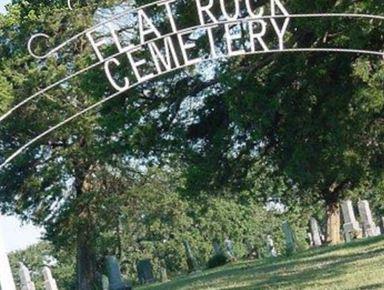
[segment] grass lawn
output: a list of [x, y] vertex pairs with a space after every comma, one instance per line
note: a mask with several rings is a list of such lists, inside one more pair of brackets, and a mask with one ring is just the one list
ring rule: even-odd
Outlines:
[[161, 284], [154, 284], [136, 289], [143, 290], [162, 290], [185, 289], [197, 290], [202, 289], [235, 289], [239, 290], [252, 289], [350, 289], [384, 289], [384, 236], [352, 242], [346, 245], [332, 246], [304, 251], [291, 257], [238, 262], [192, 275], [179, 277], [169, 282]]

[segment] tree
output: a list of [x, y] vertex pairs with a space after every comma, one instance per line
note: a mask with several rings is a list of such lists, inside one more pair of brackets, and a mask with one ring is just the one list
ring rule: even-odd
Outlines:
[[[189, 165], [185, 171], [191, 187], [198, 192], [205, 188], [217, 189], [228, 184], [239, 191], [247, 185], [244, 178], [256, 162], [261, 161], [275, 169], [274, 173], [283, 177], [295, 190], [289, 191], [311, 203], [321, 200], [325, 203], [329, 228], [328, 241], [337, 243], [339, 238], [339, 211], [338, 202], [348, 190], [358, 186], [371, 172], [382, 172], [382, 166], [378, 165], [383, 157], [382, 138], [383, 100], [383, 68], [381, 59], [353, 54], [315, 53], [292, 54], [243, 57], [214, 64], [213, 76], [207, 77], [202, 70], [196, 69], [191, 73], [163, 78], [154, 84], [145, 84], [134, 96], [145, 89], [146, 93], [141, 102], [142, 108], [138, 114], [143, 121], [133, 136], [143, 154], [167, 155], [171, 152], [178, 154]], [[351, 21], [347, 19], [296, 19], [292, 25], [297, 28], [297, 33], [290, 35], [286, 41], [288, 47], [318, 47], [323, 44], [330, 47], [363, 47], [378, 51], [382, 49], [383, 27], [379, 21]], [[288, 2], [291, 13], [363, 11], [372, 14], [381, 14], [384, 5], [364, 1], [348, 3], [297, 0]], [[173, 89], [164, 92], [164, 87]], [[183, 7], [176, 7], [182, 11]]]
[[[90, 191], [90, 175], [107, 164], [110, 156], [98, 141], [100, 132], [94, 122], [95, 116], [88, 116], [41, 140], [20, 158], [3, 170], [0, 175], [0, 200], [2, 211], [15, 213], [45, 227], [47, 231], [47, 236], [54, 244], [76, 252], [77, 278], [76, 289], [96, 289], [98, 268], [94, 241], [97, 234], [94, 230], [95, 218], [93, 214], [90, 201], [97, 199]], [[8, 13], [1, 16], [0, 24], [1, 86], [1, 109], [3, 113], [22, 100], [31, 95], [40, 88], [45, 87], [88, 63], [83, 57], [87, 50], [77, 42], [75, 46], [62, 51], [53, 58], [37, 61], [28, 54], [25, 45], [31, 35], [38, 31], [44, 31], [53, 37], [49, 40], [56, 43], [91, 25], [96, 7], [94, 1], [83, 1], [84, 7], [72, 13], [65, 8], [63, 1], [15, 1]], [[75, 84], [59, 86], [21, 108], [2, 123], [0, 130], [2, 154], [0, 158], [3, 162], [10, 153], [33, 137], [87, 105], [91, 100], [86, 88], [81, 86], [81, 80], [75, 80]], [[42, 52], [45, 45], [39, 43], [35, 49]], [[99, 98], [104, 93], [100, 91]]]
[[[129, 279], [133, 279], [136, 271], [136, 262], [142, 259], [150, 259], [157, 273], [160, 266], [166, 267], [169, 275], [174, 276], [188, 271], [186, 254], [183, 245], [183, 240], [188, 240], [201, 267], [204, 268], [207, 262], [212, 255], [212, 242], [216, 240], [222, 245], [227, 236], [234, 242], [237, 258], [248, 257], [256, 250], [261, 257], [266, 251], [266, 239], [268, 235], [272, 236], [280, 253], [283, 252], [284, 245], [281, 225], [284, 219], [290, 220], [298, 235], [300, 243], [304, 245], [307, 223], [305, 218], [299, 220], [296, 213], [277, 213], [266, 209], [263, 203], [254, 198], [250, 192], [233, 193], [229, 192], [204, 192], [195, 198], [187, 198], [184, 192], [187, 188], [178, 166], [175, 168], [151, 167], [144, 173], [136, 178], [133, 184], [128, 180], [120, 182], [114, 179], [104, 179], [115, 186], [98, 187], [106, 196], [102, 202], [96, 203], [101, 206], [98, 211], [99, 215], [107, 226], [97, 228], [102, 234], [102, 239], [99, 239], [98, 248], [100, 255], [117, 255], [121, 262], [123, 274]], [[99, 174], [96, 179], [102, 180]], [[112, 210], [117, 210], [111, 215]]]
[[[91, 289], [96, 280], [97, 260], [93, 241], [97, 239], [94, 205], [101, 201], [94, 189], [99, 186], [93, 177], [112, 168], [126, 169], [129, 157], [133, 156], [141, 160], [166, 163], [180, 158], [184, 164], [189, 196], [211, 190], [215, 193], [228, 186], [235, 194], [253, 186], [246, 178], [257, 162], [272, 170], [290, 187], [286, 195], [292, 200], [296, 195], [309, 202], [324, 200], [330, 218], [338, 215], [338, 201], [348, 189], [356, 186], [371, 172], [382, 172], [382, 138], [383, 100], [382, 79], [383, 71], [380, 60], [356, 55], [312, 54], [268, 55], [261, 57], [242, 57], [213, 64], [211, 77], [198, 67], [184, 72], [175, 72], [150, 83], [146, 83], [110, 102], [97, 114], [80, 119], [46, 137], [17, 159], [0, 174], [0, 195], [3, 210], [16, 212], [48, 227], [48, 237], [59, 243], [77, 245], [78, 289]], [[84, 1], [84, 7], [72, 14], [60, 9], [62, 2], [16, 1], [10, 13], [2, 17], [1, 26], [4, 32], [0, 37], [2, 62], [0, 82], [4, 96], [0, 109], [4, 110], [29, 95], [38, 87], [44, 87], [70, 72], [83, 68], [93, 60], [85, 54], [90, 50], [80, 40], [51, 58], [37, 62], [28, 55], [22, 45], [34, 31], [44, 31], [53, 36], [52, 42], [58, 42], [87, 27], [95, 16], [96, 2]], [[91, 71], [74, 80], [51, 91], [38, 101], [22, 108], [0, 128], [2, 159], [37, 134], [113, 91], [106, 88], [107, 82], [100, 71]], [[334, 19], [320, 22], [299, 19], [294, 22], [299, 32], [288, 36], [287, 42], [290, 46], [314, 47], [326, 41], [329, 45], [353, 47], [357, 43], [379, 51], [382, 47], [383, 26], [376, 22], [362, 23]], [[350, 3], [294, 0], [289, 2], [291, 12], [336, 11], [367, 11], [378, 14], [383, 10], [383, 4], [372, 3], [368, 0]], [[193, 2], [180, 1], [175, 9], [184, 16], [182, 22], [187, 26], [192, 24]], [[39, 44], [36, 51], [42, 51], [45, 45]], [[223, 34], [218, 33], [214, 38], [222, 38]], [[202, 46], [206, 45], [202, 39], [198, 44]]]

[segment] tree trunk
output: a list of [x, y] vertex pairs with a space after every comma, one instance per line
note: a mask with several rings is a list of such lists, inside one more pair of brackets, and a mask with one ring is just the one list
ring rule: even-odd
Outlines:
[[333, 245], [338, 244], [341, 242], [340, 235], [340, 208], [338, 203], [332, 203], [327, 205], [327, 228], [326, 239], [327, 243], [331, 244]]
[[[95, 239], [95, 231], [90, 210], [87, 204], [80, 202], [77, 206], [78, 210], [76, 223], [77, 231], [76, 244], [77, 242], [76, 267], [76, 290], [99, 290], [101, 285], [98, 280], [97, 269], [96, 252], [94, 247]], [[75, 186], [77, 193], [77, 198], [80, 199], [84, 196], [84, 194], [90, 191], [91, 185], [87, 179], [87, 175], [84, 173], [89, 171], [89, 167], [79, 167], [77, 167]], [[84, 168], [88, 170], [84, 170]]]
[[87, 229], [82, 231], [79, 228], [79, 233], [77, 237], [77, 272], [76, 290], [94, 290], [99, 289], [97, 273], [96, 256], [92, 244], [92, 236]]

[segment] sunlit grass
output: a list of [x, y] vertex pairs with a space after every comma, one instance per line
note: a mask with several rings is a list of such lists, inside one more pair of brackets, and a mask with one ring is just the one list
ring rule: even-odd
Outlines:
[[235, 289], [239, 290], [252, 289], [348, 289], [384, 289], [384, 237], [379, 237], [357, 241], [344, 245], [308, 250], [291, 257], [250, 261], [242, 261], [211, 270], [201, 272], [194, 275], [184, 276], [162, 284], [155, 284], [139, 288], [141, 290], [205, 289], [209, 290], [220, 289]]

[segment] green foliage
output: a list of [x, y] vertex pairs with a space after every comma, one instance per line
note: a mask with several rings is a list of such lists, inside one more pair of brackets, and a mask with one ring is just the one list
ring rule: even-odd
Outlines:
[[[384, 70], [381, 59], [350, 54], [325, 54], [305, 53], [241, 57], [213, 64], [213, 78], [207, 78], [205, 71], [198, 68], [174, 73], [144, 84], [106, 104], [97, 114], [88, 114], [47, 136], [31, 147], [0, 173], [0, 206], [2, 211], [15, 213], [46, 227], [46, 236], [55, 246], [66, 250], [72, 258], [78, 254], [77, 266], [84, 266], [87, 274], [100, 270], [102, 258], [107, 253], [117, 254], [123, 262], [124, 273], [132, 277], [134, 262], [142, 258], [152, 258], [156, 268], [163, 260], [172, 274], [187, 270], [182, 241], [188, 239], [202, 266], [211, 257], [211, 241], [229, 236], [234, 242], [236, 255], [245, 257], [250, 251], [263, 252], [265, 235], [272, 234], [281, 253], [284, 248], [280, 229], [282, 218], [288, 219], [296, 232], [299, 243], [304, 244], [306, 223], [310, 210], [317, 209], [320, 200], [332, 205], [351, 192], [366, 188], [377, 195], [376, 205], [382, 201], [382, 181], [384, 159], [383, 98]], [[95, 14], [97, 7], [112, 5], [116, 1], [80, 1], [81, 6], [75, 13], [65, 9], [66, 1], [14, 1], [7, 15], [0, 16], [0, 113], [37, 91], [93, 62], [85, 38], [75, 42], [47, 60], [37, 61], [28, 55], [25, 45], [32, 34], [42, 31], [51, 36], [48, 43], [41, 42], [36, 45], [36, 51], [42, 53], [51, 45], [67, 39], [108, 15]], [[0, 161], [41, 132], [112, 93], [102, 70], [94, 69], [50, 91], [17, 111], [0, 126]], [[380, 21], [354, 22], [332, 18], [325, 21], [302, 19], [294, 20], [299, 32], [285, 40], [290, 47], [316, 47], [320, 45], [348, 47], [366, 47], [372, 50], [383, 50], [383, 25]], [[316, 1], [290, 0], [285, 2], [292, 13], [339, 12], [382, 14], [384, 5], [381, 1]], [[183, 27], [192, 26], [193, 1], [181, 1], [174, 8], [182, 18]], [[147, 169], [154, 163], [173, 167], [182, 161], [181, 173], [172, 170], [142, 175], [133, 164], [138, 163]], [[280, 216], [266, 211], [263, 206], [270, 199], [281, 199], [290, 211]], [[148, 1], [135, 1], [139, 5]]]
[[12, 99], [11, 89], [11, 85], [9, 84], [4, 76], [0, 75], [0, 111], [1, 113], [5, 113], [8, 108], [9, 110], [9, 105]]
[[[136, 176], [135, 180], [114, 178], [106, 171], [101, 171], [93, 177], [98, 180], [98, 186], [92, 189], [92, 199], [87, 200], [94, 216], [100, 217], [92, 222], [99, 235], [94, 239], [98, 252], [97, 258], [101, 265], [104, 255], [110, 254], [119, 256], [122, 272], [126, 279], [136, 281], [136, 262], [142, 259], [150, 258], [154, 268], [155, 275], [159, 273], [159, 266], [166, 267], [170, 277], [188, 272], [187, 259], [182, 240], [188, 240], [200, 267], [217, 267], [228, 260], [225, 256], [213, 256], [212, 242], [217, 241], [223, 247], [224, 238], [228, 237], [234, 242], [234, 254], [239, 259], [254, 257], [264, 257], [268, 255], [266, 241], [267, 235], [271, 235], [280, 254], [284, 253], [285, 245], [280, 225], [288, 216], [298, 237], [304, 236], [306, 224], [297, 222], [297, 216], [286, 213], [282, 214], [266, 210], [264, 206], [251, 198], [249, 193], [244, 192], [236, 198], [228, 192], [216, 196], [208, 193], [196, 200], [186, 199], [181, 188], [185, 187], [185, 180], [172, 169], [151, 168], [148, 172]], [[52, 269], [61, 289], [71, 289], [74, 276], [75, 252], [67, 247], [65, 251], [58, 251], [45, 242], [15, 254], [11, 258], [14, 270], [18, 261], [22, 261], [31, 269], [39, 271], [44, 264], [44, 256], [54, 256], [58, 262]], [[40, 273], [35, 273], [34, 280], [41, 283]]]
[[[279, 214], [273, 211], [267, 211], [263, 204], [253, 200], [251, 195], [247, 191], [237, 195], [227, 192], [216, 195], [207, 192], [196, 199], [186, 199], [184, 194], [185, 186], [185, 180], [174, 170], [157, 168], [153, 168], [146, 173], [139, 177], [133, 185], [121, 183], [117, 188], [125, 188], [118, 196], [110, 192], [111, 204], [103, 203], [106, 212], [114, 211], [114, 215], [107, 227], [102, 227], [101, 238], [97, 246], [101, 253], [116, 254], [120, 259], [123, 271], [127, 279], [135, 279], [135, 262], [141, 259], [151, 259], [156, 273], [161, 265], [166, 267], [171, 277], [188, 271], [186, 255], [183, 244], [183, 240], [188, 240], [191, 246], [193, 254], [202, 268], [213, 255], [212, 242], [217, 241], [222, 245], [227, 236], [234, 242], [234, 254], [238, 259], [255, 256], [260, 257], [267, 256], [266, 249], [266, 237], [271, 234], [279, 253], [284, 253], [285, 246], [281, 226], [282, 221], [289, 218], [298, 237], [299, 248], [305, 248], [307, 221], [302, 215], [300, 219], [290, 213]], [[119, 224], [114, 228], [112, 220], [119, 220]], [[105, 207], [113, 204], [113, 207]], [[106, 215], [99, 213], [102, 217]]]
[[74, 278], [75, 274], [74, 263], [74, 258], [67, 252], [59, 251], [46, 242], [41, 242], [32, 246], [31, 246], [24, 250], [16, 251], [10, 254], [9, 257], [12, 270], [17, 286], [20, 287], [19, 272], [19, 263], [21, 262], [26, 265], [31, 272], [31, 280], [35, 283], [36, 289], [41, 290], [45, 288], [43, 284], [44, 280], [42, 273], [43, 266], [49, 266], [52, 272], [53, 277], [55, 278], [59, 289], [74, 289]]

